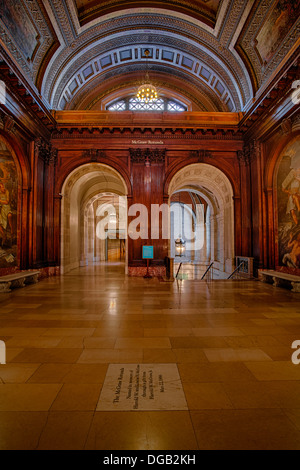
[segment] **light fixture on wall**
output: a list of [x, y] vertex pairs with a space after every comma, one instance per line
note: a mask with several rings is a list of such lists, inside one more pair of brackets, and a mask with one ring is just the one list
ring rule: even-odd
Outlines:
[[180, 237], [175, 240], [175, 255], [178, 256], [182, 257], [184, 255], [186, 247], [185, 246], [186, 242], [179, 236]]
[[147, 61], [150, 54], [149, 48], [144, 51], [144, 54], [146, 58], [146, 71], [144, 83], [138, 89], [137, 94], [136, 96], [138, 100], [144, 103], [147, 103], [156, 101], [158, 97], [158, 93], [156, 88], [150, 81], [149, 75], [147, 67]]

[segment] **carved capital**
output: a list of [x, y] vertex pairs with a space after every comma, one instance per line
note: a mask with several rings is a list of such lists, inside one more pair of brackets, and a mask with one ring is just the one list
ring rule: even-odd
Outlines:
[[242, 151], [237, 151], [237, 155], [239, 162], [247, 166], [249, 165], [255, 160], [260, 157], [261, 148], [260, 146], [260, 142], [256, 140], [253, 140], [244, 145], [244, 147]]
[[3, 112], [0, 112], [0, 125], [2, 129], [6, 132], [10, 134], [14, 132], [15, 122], [13, 118], [9, 115]]
[[39, 138], [35, 139], [34, 143], [35, 145], [35, 152], [38, 158], [40, 158], [48, 165], [52, 164], [55, 165], [57, 164], [57, 158], [58, 150], [44, 140], [43, 138], [39, 137]]
[[245, 146], [243, 150], [238, 150], [237, 153], [237, 157], [240, 164], [248, 165], [247, 164], [247, 159]]

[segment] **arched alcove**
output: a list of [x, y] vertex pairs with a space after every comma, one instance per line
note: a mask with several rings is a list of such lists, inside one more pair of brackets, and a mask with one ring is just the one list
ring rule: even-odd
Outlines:
[[[199, 195], [206, 202], [207, 207], [204, 219], [204, 239], [202, 257], [208, 262], [214, 262], [214, 269], [219, 272], [221, 277], [221, 273], [231, 273], [234, 266], [234, 219], [233, 192], [231, 184], [228, 178], [222, 171], [211, 165], [203, 163], [199, 163], [189, 165], [178, 171], [174, 176], [170, 182], [168, 190], [169, 198], [177, 192], [184, 191], [189, 191]], [[173, 241], [171, 239], [169, 250], [170, 257], [173, 252], [172, 245]]]
[[[125, 182], [119, 173], [108, 165], [97, 163], [91, 163], [83, 165], [71, 172], [64, 182], [62, 190], [61, 229], [61, 273], [63, 274], [82, 265], [86, 265], [89, 260], [89, 255], [92, 251], [92, 247], [97, 247], [96, 236], [96, 229], [97, 203], [100, 199], [102, 194], [110, 193], [126, 199], [127, 193], [127, 188]], [[96, 261], [94, 254], [89, 261]]]

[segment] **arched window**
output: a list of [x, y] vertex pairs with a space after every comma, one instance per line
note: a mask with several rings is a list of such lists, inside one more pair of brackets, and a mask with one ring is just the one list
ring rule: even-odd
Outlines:
[[162, 112], [166, 111], [171, 112], [182, 112], [187, 111], [187, 106], [180, 102], [167, 98], [160, 98], [152, 102], [146, 103], [141, 102], [137, 98], [133, 97], [128, 97], [110, 103], [106, 106], [106, 110], [113, 111], [145, 111]]

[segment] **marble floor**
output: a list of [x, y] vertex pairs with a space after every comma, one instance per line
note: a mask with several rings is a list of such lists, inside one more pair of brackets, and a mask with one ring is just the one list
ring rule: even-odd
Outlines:
[[[104, 264], [75, 270], [62, 277], [54, 277], [0, 296], [0, 338], [6, 345], [6, 364], [0, 365], [0, 449], [51, 449], [158, 450], [243, 449], [300, 449], [300, 366], [291, 362], [293, 340], [300, 340], [300, 295], [256, 281], [179, 281], [171, 283], [156, 279], [131, 278], [124, 276], [124, 266]], [[177, 407], [171, 392], [168, 401], [170, 405], [162, 409], [108, 410], [98, 404], [109, 366], [145, 364], [147, 373], [157, 365], [166, 372], [169, 363], [182, 404]]]

